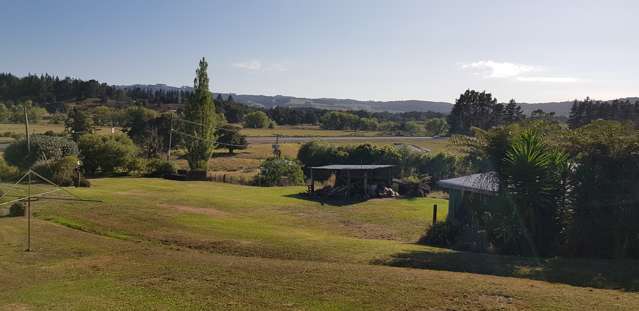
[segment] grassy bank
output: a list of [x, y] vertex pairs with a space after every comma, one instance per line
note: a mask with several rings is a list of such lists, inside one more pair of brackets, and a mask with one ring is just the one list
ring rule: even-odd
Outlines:
[[[439, 199], [380, 199], [347, 206], [322, 205], [299, 196], [300, 187], [260, 188], [208, 182], [178, 182], [156, 179], [119, 178], [93, 180], [93, 188], [72, 190], [80, 196], [103, 201], [99, 203], [42, 200], [34, 203], [34, 253], [23, 253], [25, 224], [24, 218], [0, 217], [0, 309], [113, 309], [340, 309], [441, 309], [572, 310], [586, 304], [602, 310], [630, 310], [639, 304], [639, 295], [631, 292], [577, 287], [558, 283], [633, 290], [623, 281], [632, 280], [634, 262], [614, 263], [605, 261], [563, 260], [545, 261], [457, 252], [413, 244], [431, 222], [432, 204], [438, 203], [441, 218], [445, 216], [447, 201]], [[587, 271], [589, 267], [616, 267], [626, 270], [624, 277], [602, 269]]]

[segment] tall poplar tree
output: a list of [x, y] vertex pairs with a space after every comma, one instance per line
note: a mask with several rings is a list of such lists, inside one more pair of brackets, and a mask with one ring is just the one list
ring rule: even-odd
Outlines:
[[215, 141], [215, 136], [214, 134], [217, 121], [212, 95], [209, 89], [209, 80], [207, 72], [208, 64], [204, 58], [202, 58], [196, 71], [196, 77], [194, 80], [194, 91], [184, 108], [184, 118], [190, 122], [184, 124], [185, 132], [191, 136], [185, 138], [185, 146], [187, 150], [186, 158], [191, 170], [207, 170], [208, 163]]

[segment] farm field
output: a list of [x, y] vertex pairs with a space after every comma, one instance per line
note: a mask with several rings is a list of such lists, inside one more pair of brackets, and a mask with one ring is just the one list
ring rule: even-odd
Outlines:
[[[35, 123], [29, 125], [31, 133], [40, 134], [50, 131], [60, 133], [65, 131], [64, 124]], [[12, 124], [4, 123], [0, 125], [0, 134], [3, 133], [8, 132], [16, 134], [24, 134], [25, 128], [25, 124]], [[96, 133], [101, 134], [111, 134], [111, 127], [96, 127]], [[120, 128], [115, 128], [117, 132]]]
[[639, 303], [639, 293], [579, 287], [566, 284], [631, 289], [634, 262], [612, 264], [605, 261], [550, 260], [542, 261], [458, 252], [413, 244], [431, 222], [432, 204], [438, 203], [441, 217], [445, 216], [446, 200], [428, 198], [408, 200], [389, 199], [373, 200], [349, 206], [322, 205], [299, 197], [300, 187], [260, 188], [209, 182], [179, 182], [156, 179], [94, 179], [92, 188], [70, 190], [81, 196], [104, 202], [40, 201], [34, 203], [34, 252], [24, 252], [25, 218], [0, 218], [0, 310], [31, 309], [208, 309], [355, 310], [373, 309], [538, 310], [576, 310], [587, 304], [598, 310], [633, 310]]

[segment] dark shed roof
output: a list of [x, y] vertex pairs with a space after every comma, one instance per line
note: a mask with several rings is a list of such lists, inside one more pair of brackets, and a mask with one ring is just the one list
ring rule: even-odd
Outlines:
[[312, 167], [312, 169], [325, 170], [372, 170], [384, 168], [390, 168], [395, 166], [393, 165], [324, 165], [326, 166]]
[[489, 172], [487, 173], [481, 173], [444, 180], [440, 180], [437, 184], [442, 188], [455, 189], [465, 191], [488, 194], [495, 194], [499, 188], [495, 172]]

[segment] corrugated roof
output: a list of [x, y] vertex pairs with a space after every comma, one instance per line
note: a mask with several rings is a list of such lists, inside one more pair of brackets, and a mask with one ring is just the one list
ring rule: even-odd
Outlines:
[[497, 192], [499, 188], [496, 175], [493, 171], [486, 173], [481, 173], [449, 179], [441, 180], [437, 183], [440, 187], [480, 193], [489, 194], [493, 194]]
[[327, 170], [371, 170], [383, 168], [387, 168], [394, 167], [394, 165], [324, 165], [326, 166], [312, 167], [312, 169]]

